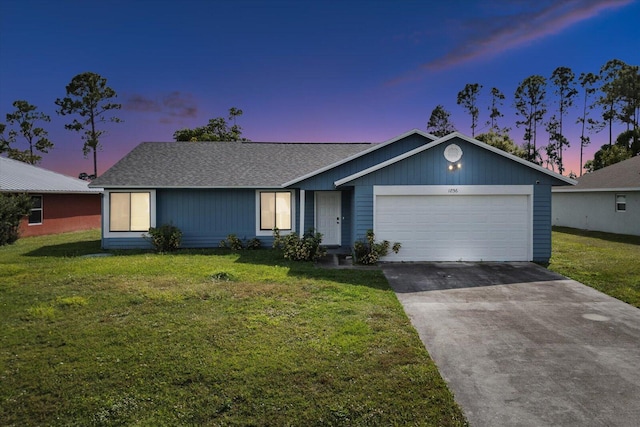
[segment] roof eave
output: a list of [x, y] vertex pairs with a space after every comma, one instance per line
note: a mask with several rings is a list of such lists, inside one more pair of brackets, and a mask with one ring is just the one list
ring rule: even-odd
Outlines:
[[584, 188], [562, 187], [552, 188], [552, 192], [563, 193], [569, 193], [598, 192], [629, 192], [640, 191], [640, 187], [621, 187], [599, 188]]
[[208, 186], [186, 185], [175, 186], [159, 185], [103, 185], [104, 190], [115, 190], [138, 189], [279, 189], [283, 188], [282, 185], [263, 185], [241, 186]]
[[41, 194], [85, 194], [89, 195], [96, 194], [101, 194], [103, 191], [102, 186], [93, 191], [58, 190], [50, 190], [28, 189], [0, 189], [0, 192], [7, 193], [18, 193]]

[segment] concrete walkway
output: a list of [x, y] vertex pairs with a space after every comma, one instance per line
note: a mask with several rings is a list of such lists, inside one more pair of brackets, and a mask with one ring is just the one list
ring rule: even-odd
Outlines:
[[382, 265], [382, 269], [429, 352], [473, 427], [506, 426], [640, 426], [640, 310], [588, 287], [530, 263], [404, 263]]

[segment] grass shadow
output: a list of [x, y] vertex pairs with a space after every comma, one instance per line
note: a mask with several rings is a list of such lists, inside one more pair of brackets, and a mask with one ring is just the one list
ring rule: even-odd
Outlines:
[[83, 255], [108, 252], [101, 249], [101, 243], [99, 239], [97, 240], [91, 240], [72, 242], [50, 245], [41, 246], [36, 249], [26, 253], [25, 256], [34, 257], [58, 257], [63, 258], [85, 256]]
[[577, 236], [593, 238], [619, 243], [631, 244], [636, 245], [640, 245], [640, 236], [619, 234], [585, 230], [566, 227], [553, 226], [553, 231]]
[[376, 289], [385, 290], [391, 289], [382, 271], [378, 269], [345, 269], [327, 268], [312, 262], [291, 261], [284, 259], [280, 251], [268, 249], [262, 249], [251, 251], [240, 251], [235, 253], [239, 254], [236, 263], [256, 264], [275, 267], [276, 266], [285, 267], [289, 268], [288, 275], [297, 277], [303, 279], [324, 280], [359, 286], [363, 286]]

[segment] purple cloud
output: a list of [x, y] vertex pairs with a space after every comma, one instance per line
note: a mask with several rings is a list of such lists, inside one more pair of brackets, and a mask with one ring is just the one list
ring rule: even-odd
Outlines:
[[125, 110], [142, 112], [157, 112], [161, 111], [161, 105], [155, 100], [147, 98], [142, 95], [138, 94], [132, 94], [127, 97], [123, 104], [123, 107]]
[[[559, 33], [577, 23], [590, 19], [608, 10], [615, 9], [631, 4], [635, 0], [563, 0], [547, 2], [541, 1], [527, 10], [521, 8], [525, 6], [521, 3], [511, 4], [521, 9], [514, 14], [496, 17], [492, 16], [484, 20], [478, 20], [462, 23], [459, 27], [467, 29], [467, 33], [452, 50], [443, 56], [421, 65], [420, 70], [437, 71], [446, 69], [482, 58], [492, 57], [551, 35]], [[408, 75], [397, 79], [390, 83], [397, 83], [415, 78], [418, 73], [413, 72]]]
[[146, 113], [161, 113], [162, 117], [160, 119], [160, 123], [170, 123], [172, 118], [197, 118], [198, 110], [196, 103], [191, 94], [184, 94], [178, 91], [174, 91], [164, 95], [158, 99], [153, 99], [140, 94], [132, 94], [128, 96], [123, 104], [123, 108], [130, 111], [134, 111]]

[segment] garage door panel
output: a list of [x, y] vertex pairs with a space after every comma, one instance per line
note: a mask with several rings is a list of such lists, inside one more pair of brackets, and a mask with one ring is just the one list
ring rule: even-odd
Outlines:
[[530, 227], [529, 201], [527, 195], [457, 195], [453, 196], [439, 195], [376, 195], [375, 229], [376, 239], [402, 243], [402, 248], [399, 254], [390, 254], [385, 261], [481, 261], [522, 261], [529, 260], [530, 236]]

